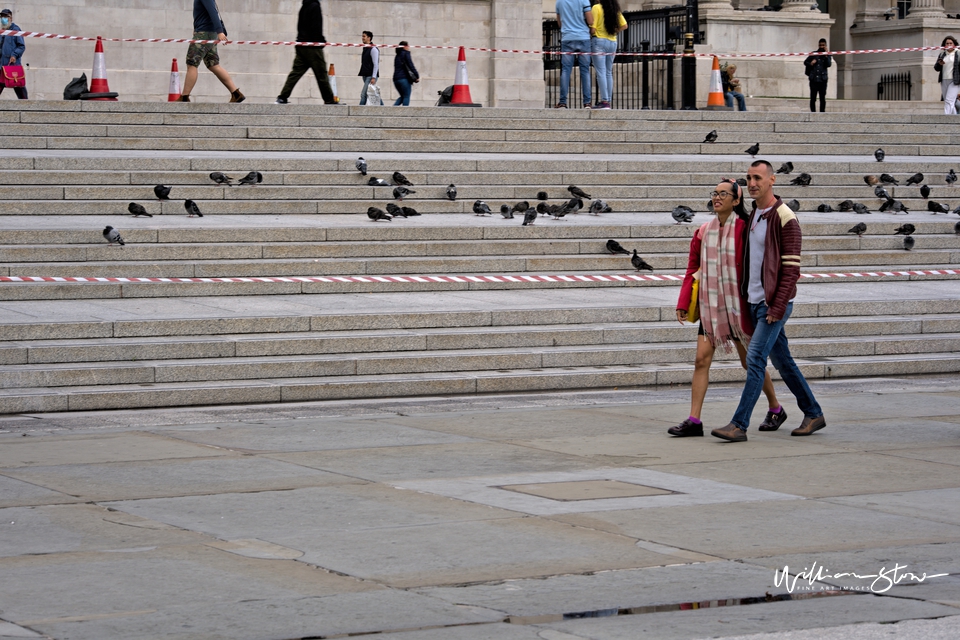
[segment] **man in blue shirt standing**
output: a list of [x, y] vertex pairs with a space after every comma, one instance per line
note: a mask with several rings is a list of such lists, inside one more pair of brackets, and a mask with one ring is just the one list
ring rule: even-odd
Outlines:
[[193, 40], [211, 40], [216, 42], [206, 44], [190, 43], [186, 58], [187, 70], [180, 102], [190, 102], [189, 96], [198, 79], [198, 68], [202, 61], [232, 94], [229, 102], [239, 103], [244, 101], [245, 97], [233, 82], [229, 74], [220, 64], [216, 41], [227, 42], [227, 30], [221, 18], [215, 0], [194, 0], [194, 31]]
[[590, 38], [593, 23], [592, 8], [589, 0], [556, 0], [557, 21], [561, 32], [561, 52], [569, 52], [561, 54], [561, 70], [559, 103], [556, 108], [567, 108], [567, 99], [575, 56], [579, 62], [581, 86], [584, 108], [590, 108], [592, 100], [592, 87], [590, 70], [591, 64], [590, 60], [591, 44]]

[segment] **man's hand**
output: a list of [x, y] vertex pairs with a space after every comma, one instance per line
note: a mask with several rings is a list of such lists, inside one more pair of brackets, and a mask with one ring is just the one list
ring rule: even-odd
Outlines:
[[375, 85], [376, 83], [376, 78], [371, 78], [370, 83], [371, 85]]
[[779, 321], [779, 318], [776, 318], [768, 314], [766, 318], [767, 324], [771, 324], [775, 323]]
[[228, 44], [226, 34], [220, 32], [217, 36], [217, 40], [222, 43], [227, 44]]

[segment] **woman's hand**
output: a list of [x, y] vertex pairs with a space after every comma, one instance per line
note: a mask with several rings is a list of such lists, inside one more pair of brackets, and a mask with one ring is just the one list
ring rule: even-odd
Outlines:
[[676, 312], [677, 320], [682, 324], [687, 321], [688, 314], [686, 310], [682, 309], [677, 309]]

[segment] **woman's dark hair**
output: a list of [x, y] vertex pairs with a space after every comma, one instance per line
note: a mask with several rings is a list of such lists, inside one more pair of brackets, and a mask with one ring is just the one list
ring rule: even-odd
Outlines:
[[620, 26], [619, 17], [621, 13], [621, 9], [618, 0], [600, 0], [600, 4], [603, 9], [604, 15], [604, 28], [607, 33], [612, 36], [616, 34]]
[[948, 40], [953, 42], [955, 47], [956, 45], [957, 47], [958, 42], [956, 38], [950, 35], [947, 35], [943, 40], [941, 44], [941, 47], [945, 47]]
[[722, 181], [731, 185], [731, 189], [734, 199], [739, 199], [738, 203], [734, 205], [733, 210], [737, 217], [744, 220], [748, 219], [748, 215], [746, 211], [741, 186], [734, 180], [726, 179]]

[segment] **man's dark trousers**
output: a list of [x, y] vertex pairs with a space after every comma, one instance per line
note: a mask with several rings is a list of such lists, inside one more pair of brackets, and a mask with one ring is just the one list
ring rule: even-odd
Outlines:
[[300, 47], [296, 48], [296, 54], [292, 69], [278, 98], [288, 99], [296, 84], [309, 69], [313, 70], [325, 105], [335, 103], [334, 95], [330, 86], [322, 47]]
[[827, 86], [827, 81], [817, 82], [811, 81], [809, 82], [810, 88], [810, 111], [815, 113], [816, 100], [817, 94], [819, 94], [820, 108], [820, 112], [825, 112], [825, 97]]

